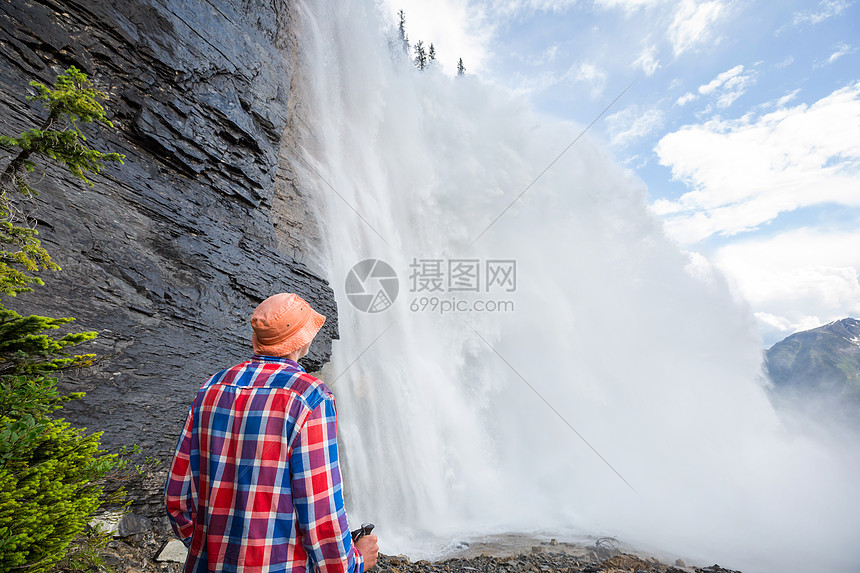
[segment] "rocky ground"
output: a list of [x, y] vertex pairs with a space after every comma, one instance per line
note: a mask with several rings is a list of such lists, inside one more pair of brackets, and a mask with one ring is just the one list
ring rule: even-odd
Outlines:
[[[374, 571], [380, 573], [486, 573], [490, 572], [509, 573], [741, 573], [715, 565], [706, 567], [687, 566], [681, 559], [670, 565], [651, 557], [622, 552], [617, 541], [610, 538], [599, 538], [591, 545], [560, 542], [555, 540], [539, 542], [512, 555], [501, 549], [498, 554], [486, 553], [476, 555], [476, 551], [492, 551], [479, 545], [470, 547], [464, 543], [463, 557], [452, 558], [441, 561], [411, 561], [408, 557], [381, 555]], [[185, 554], [183, 545], [172, 537], [166, 519], [150, 519], [130, 514], [111, 526], [115, 529], [114, 537], [102, 554], [105, 566], [98, 569], [98, 573], [114, 571], [118, 573], [181, 573]]]
[[420, 561], [412, 562], [401, 556], [381, 556], [378, 564], [375, 570], [381, 573], [425, 573], [478, 572], [523, 573], [702, 573], [739, 573], [716, 565], [704, 568], [668, 565], [653, 558], [644, 559], [638, 556], [619, 552], [615, 550], [616, 554], [609, 557], [598, 557], [598, 551], [592, 551], [592, 555], [584, 556], [576, 556], [564, 552], [542, 551], [504, 557], [483, 556], [434, 562]]

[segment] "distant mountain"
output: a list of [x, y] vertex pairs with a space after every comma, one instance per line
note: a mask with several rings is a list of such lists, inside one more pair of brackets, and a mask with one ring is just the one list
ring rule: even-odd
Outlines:
[[767, 369], [776, 391], [785, 395], [803, 398], [813, 397], [835, 399], [843, 412], [852, 411], [854, 418], [860, 411], [860, 319], [846, 318], [811, 330], [795, 333], [777, 343], [766, 352]]

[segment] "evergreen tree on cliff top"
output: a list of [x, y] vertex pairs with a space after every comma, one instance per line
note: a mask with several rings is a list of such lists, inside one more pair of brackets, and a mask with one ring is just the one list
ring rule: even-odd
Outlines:
[[[89, 435], [52, 415], [69, 400], [81, 397], [82, 393], [64, 396], [58, 392], [55, 371], [89, 365], [95, 355], [71, 355], [67, 349], [96, 337], [94, 332], [69, 333], [57, 336], [48, 333], [66, 326], [73, 318], [52, 318], [34, 315], [24, 317], [7, 308], [0, 297], [0, 571], [47, 571], [68, 554], [70, 544], [84, 529], [91, 514], [99, 507], [103, 489], [99, 480], [117, 465], [117, 458], [99, 449], [99, 433]], [[35, 194], [26, 177], [36, 168], [36, 158], [47, 158], [63, 164], [73, 175], [92, 186], [84, 172], [99, 173], [104, 161], [122, 161], [122, 154], [102, 153], [87, 146], [79, 124], [98, 122], [113, 128], [99, 101], [105, 95], [93, 89], [86, 75], [72, 66], [58, 77], [54, 88], [35, 82], [29, 83], [38, 93], [28, 99], [42, 102], [49, 114], [40, 127], [25, 131], [16, 137], [0, 136], [0, 144], [12, 157], [0, 175], [0, 295], [15, 296], [32, 290], [32, 286], [44, 283], [32, 273], [60, 269], [40, 243], [35, 225], [17, 205]]]
[[424, 47], [423, 41], [419, 40], [414, 47], [415, 52], [414, 61], [415, 66], [420, 70], [423, 70], [427, 65], [427, 56], [426, 51]]
[[404, 53], [408, 56], [410, 52], [410, 45], [407, 33], [405, 27], [405, 13], [402, 9], [398, 12], [399, 20], [399, 37], [401, 42], [402, 48]]

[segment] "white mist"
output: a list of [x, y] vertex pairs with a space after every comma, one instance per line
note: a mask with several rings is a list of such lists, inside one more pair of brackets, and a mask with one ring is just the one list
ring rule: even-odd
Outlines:
[[[581, 128], [540, 119], [523, 103], [472, 77], [450, 78], [433, 69], [418, 74], [405, 58], [391, 57], [387, 29], [370, 0], [296, 3], [302, 97], [296, 110], [307, 127], [295, 165], [303, 187], [317, 196], [328, 251], [324, 263], [338, 298], [341, 339], [323, 376], [337, 394], [351, 522], [375, 521], [383, 552], [433, 557], [455, 540], [501, 532], [613, 535], [634, 544], [746, 571], [856, 571], [860, 566], [860, 502], [857, 446], [831, 443], [787, 432], [761, 389], [761, 347], [749, 311], [733, 301], [720, 275], [695, 273], [686, 257], [664, 237], [660, 223], [647, 211], [644, 190], [587, 138], [582, 139], [473, 245], [474, 238], [568, 145]], [[514, 312], [437, 314], [411, 311], [409, 264], [414, 259], [516, 259], [518, 279], [516, 292], [481, 297], [514, 301]], [[401, 293], [392, 308], [377, 314], [360, 313], [347, 299], [342, 286], [350, 268], [365, 257], [385, 260], [399, 272]], [[529, 388], [529, 384], [606, 459], [606, 463]]]

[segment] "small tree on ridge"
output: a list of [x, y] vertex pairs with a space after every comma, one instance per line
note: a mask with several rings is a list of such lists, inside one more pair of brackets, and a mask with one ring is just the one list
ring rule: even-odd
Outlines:
[[414, 46], [415, 54], [414, 61], [415, 65], [419, 70], [423, 70], [427, 65], [427, 56], [426, 51], [424, 47], [423, 41], [419, 40]]

